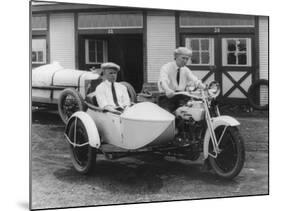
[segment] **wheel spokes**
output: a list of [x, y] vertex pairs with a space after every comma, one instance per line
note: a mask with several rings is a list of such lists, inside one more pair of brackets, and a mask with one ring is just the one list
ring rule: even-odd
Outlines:
[[73, 96], [69, 95], [67, 95], [64, 100], [62, 106], [63, 104], [62, 109], [68, 119], [74, 112], [75, 112], [79, 110], [79, 105], [78, 103]]
[[218, 155], [217, 159], [216, 157], [216, 162], [219, 167], [226, 172], [232, 170], [236, 163], [238, 154], [237, 155], [237, 150], [234, 139], [233, 138], [230, 131], [224, 128], [220, 136], [219, 144], [220, 152]]
[[223, 137], [228, 126], [225, 126], [223, 131], [221, 135], [220, 136], [219, 140], [218, 141], [218, 146], [219, 146]]
[[73, 130], [72, 139], [73, 144], [71, 144], [71, 148], [73, 152], [74, 157], [76, 161], [80, 166], [85, 166], [83, 165], [87, 164], [88, 156], [88, 147], [89, 143], [87, 137], [87, 136], [80, 122], [76, 119], [77, 122], [74, 122], [74, 126]]

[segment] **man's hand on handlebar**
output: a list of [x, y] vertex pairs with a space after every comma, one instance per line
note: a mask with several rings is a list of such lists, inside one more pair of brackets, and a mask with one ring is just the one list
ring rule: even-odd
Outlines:
[[167, 91], [166, 90], [166, 95], [168, 98], [172, 98], [175, 94], [175, 91], [171, 90]]
[[207, 86], [201, 82], [200, 83], [189, 85], [186, 86], [185, 90], [189, 92], [194, 92], [198, 90], [198, 89], [205, 90]]
[[207, 88], [206, 84], [202, 83], [199, 83], [197, 87], [200, 89], [204, 89], [203, 90]]

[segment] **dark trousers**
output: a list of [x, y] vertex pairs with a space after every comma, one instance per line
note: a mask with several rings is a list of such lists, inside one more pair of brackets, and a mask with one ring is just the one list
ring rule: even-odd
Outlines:
[[161, 96], [159, 99], [159, 106], [172, 113], [179, 107], [183, 105], [189, 100], [190, 100], [190, 97], [183, 95], [177, 95], [170, 98], [165, 97], [167, 96]]

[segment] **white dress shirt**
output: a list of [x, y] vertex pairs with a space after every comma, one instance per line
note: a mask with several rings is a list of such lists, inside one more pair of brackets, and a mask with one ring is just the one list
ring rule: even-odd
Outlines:
[[[98, 103], [99, 107], [103, 108], [106, 106], [111, 106], [116, 107], [115, 103], [114, 103], [112, 91], [111, 86], [111, 82], [110, 82], [107, 80], [104, 81], [96, 87], [95, 95]], [[117, 100], [120, 107], [130, 106], [130, 100], [127, 89], [125, 86], [120, 83], [114, 82], [114, 85], [116, 93]]]
[[199, 86], [197, 85], [202, 82], [193, 74], [189, 68], [185, 66], [180, 68], [180, 80], [178, 85], [177, 78], [177, 72], [179, 67], [177, 65], [175, 61], [166, 64], [161, 67], [160, 72], [160, 77], [158, 83], [159, 90], [162, 91], [169, 92], [178, 90], [179, 91], [184, 91], [187, 85], [189, 85], [195, 82], [195, 86]]

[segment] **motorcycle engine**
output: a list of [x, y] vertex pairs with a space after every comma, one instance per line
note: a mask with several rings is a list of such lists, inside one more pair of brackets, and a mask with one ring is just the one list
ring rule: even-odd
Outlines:
[[204, 119], [205, 112], [204, 110], [203, 103], [200, 101], [188, 101], [187, 104], [176, 109], [175, 113], [176, 117], [177, 117], [181, 118], [185, 120], [189, 120], [200, 121]]
[[177, 145], [181, 146], [192, 145], [197, 147], [199, 142], [202, 138], [203, 125], [202, 124], [204, 121], [205, 112], [202, 101], [196, 101], [190, 100], [192, 101], [189, 101], [184, 105], [176, 109], [175, 113], [176, 117], [176, 123], [177, 133], [174, 142]]

